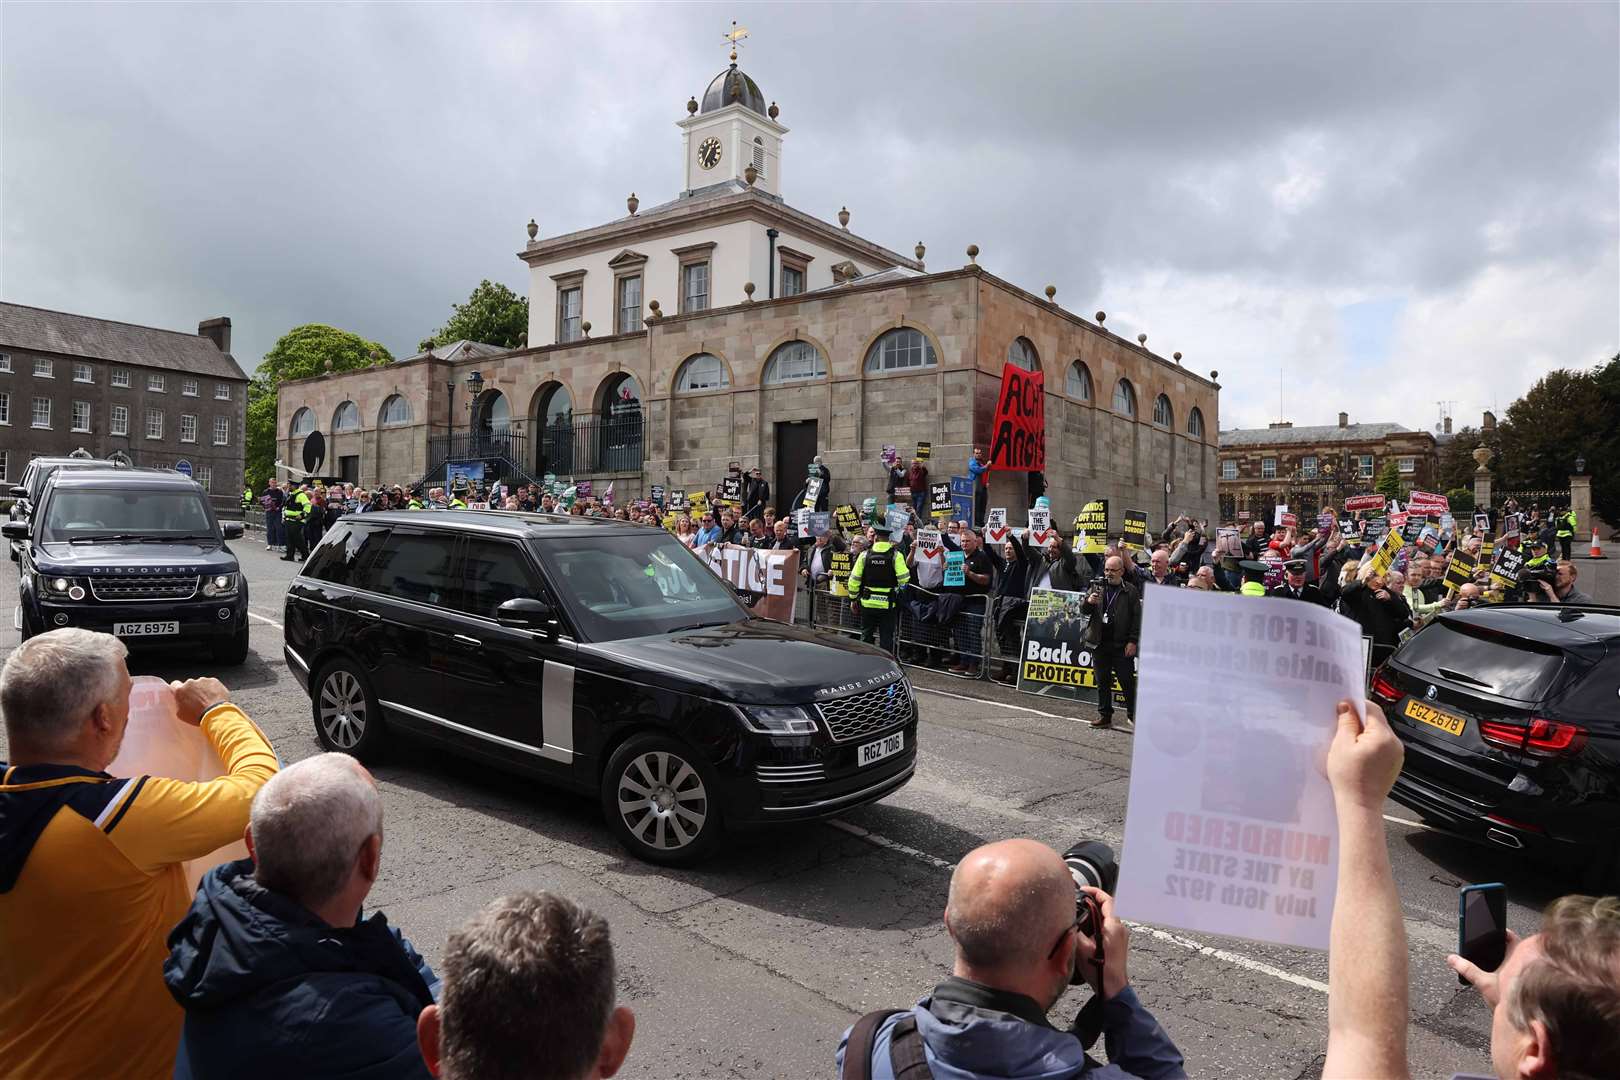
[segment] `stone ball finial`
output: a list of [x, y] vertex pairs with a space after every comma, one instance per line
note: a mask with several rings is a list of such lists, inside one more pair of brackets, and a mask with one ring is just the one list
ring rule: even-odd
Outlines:
[[1139, 333], [1137, 339], [1140, 345], [1145, 345], [1148, 336], [1144, 333]]
[[926, 246], [919, 240], [914, 249], [915, 258], [920, 264], [923, 260], [926, 252]]
[[744, 283], [743, 290], [748, 302], [752, 302], [753, 295], [756, 287], [752, 280]]
[[588, 320], [581, 323], [581, 330], [583, 335], [588, 338], [590, 334], [592, 326]]
[[1495, 455], [1493, 450], [1487, 446], [1481, 445], [1472, 451], [1472, 456], [1477, 464], [1476, 472], [1486, 472], [1489, 463]]
[[659, 300], [651, 299], [648, 304], [652, 319], [656, 320], [662, 317]]
[[1106, 319], [1106, 313], [1100, 310], [1095, 313], [1095, 319], [1099, 325], [1105, 323]]
[[968, 256], [971, 264], [975, 264], [976, 258], [980, 250], [976, 244], [969, 244], [965, 251]]
[[372, 348], [368, 353], [368, 358], [371, 364], [376, 365], [380, 358], [380, 354], [378, 350]]
[[630, 215], [636, 216], [639, 206], [639, 199], [633, 191], [627, 199], [627, 208]]
[[745, 182], [748, 186], [752, 187], [758, 176], [758, 172], [756, 168], [753, 164], [748, 164], [744, 170], [744, 178]]
[[1212, 381], [1218, 380], [1218, 370], [1214, 370], [1212, 369], [1210, 373], [1210, 377]]
[[686, 108], [689, 115], [695, 115], [698, 111], [699, 107], [694, 95], [694, 97], [689, 98]]
[[1173, 353], [1173, 359], [1179, 364], [1182, 359], [1182, 354], [1179, 350]]
[[526, 227], [529, 238], [532, 242], [537, 237], [538, 229], [537, 223], [532, 217]]
[[847, 229], [850, 218], [850, 214], [846, 206], [841, 208], [837, 216], [841, 227]]
[[526, 348], [528, 344], [527, 339], [527, 331], [521, 331], [519, 337], [519, 348]]
[[1044, 292], [1048, 302], [1053, 302], [1055, 297], [1056, 289], [1054, 285], [1049, 284], [1045, 287]]
[[776, 103], [772, 101], [767, 111], [767, 114], [770, 119], [775, 120], [779, 117], [780, 111]]
[[333, 370], [333, 360], [329, 357], [324, 360], [323, 366], [325, 371], [329, 373]]

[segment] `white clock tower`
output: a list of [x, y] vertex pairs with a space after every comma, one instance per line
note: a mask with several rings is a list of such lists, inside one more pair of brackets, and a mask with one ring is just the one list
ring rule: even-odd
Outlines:
[[730, 66], [714, 78], [706, 90], [700, 107], [696, 97], [687, 102], [688, 117], [677, 123], [683, 132], [685, 193], [734, 179], [747, 184], [749, 170], [753, 169], [753, 188], [781, 197], [781, 139], [788, 129], [775, 121], [779, 111], [773, 102], [767, 108], [764, 97], [754, 81], [737, 67], [735, 51]]

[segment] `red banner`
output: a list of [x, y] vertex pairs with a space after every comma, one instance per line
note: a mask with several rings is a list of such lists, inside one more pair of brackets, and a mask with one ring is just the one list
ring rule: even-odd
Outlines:
[[1414, 490], [1408, 496], [1408, 510], [1412, 512], [1419, 512], [1426, 514], [1433, 512], [1450, 513], [1449, 500], [1446, 496]]
[[1044, 376], [1040, 370], [1031, 372], [1008, 362], [1004, 367], [993, 427], [989, 469], [1006, 471], [1043, 471], [1045, 467], [1044, 432]]
[[1377, 494], [1349, 496], [1345, 502], [1345, 510], [1352, 513], [1357, 511], [1374, 510], [1384, 510], [1386, 503], [1384, 496]]

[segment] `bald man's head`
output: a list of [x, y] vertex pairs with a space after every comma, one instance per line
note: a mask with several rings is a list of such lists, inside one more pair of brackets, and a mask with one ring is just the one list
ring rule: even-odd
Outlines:
[[980, 971], [1008, 970], [1038, 964], [1047, 958], [1054, 940], [1075, 921], [1076, 887], [1061, 857], [1053, 849], [1030, 839], [1012, 839], [981, 846], [964, 857], [953, 872], [945, 919], [962, 962]]

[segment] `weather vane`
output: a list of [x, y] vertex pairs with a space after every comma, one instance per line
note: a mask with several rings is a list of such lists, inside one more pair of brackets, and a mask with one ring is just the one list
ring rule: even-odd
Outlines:
[[748, 37], [747, 28], [738, 26], [736, 20], [731, 21], [732, 30], [723, 36], [730, 49], [730, 59], [734, 64], [738, 58], [738, 49], [742, 41]]

